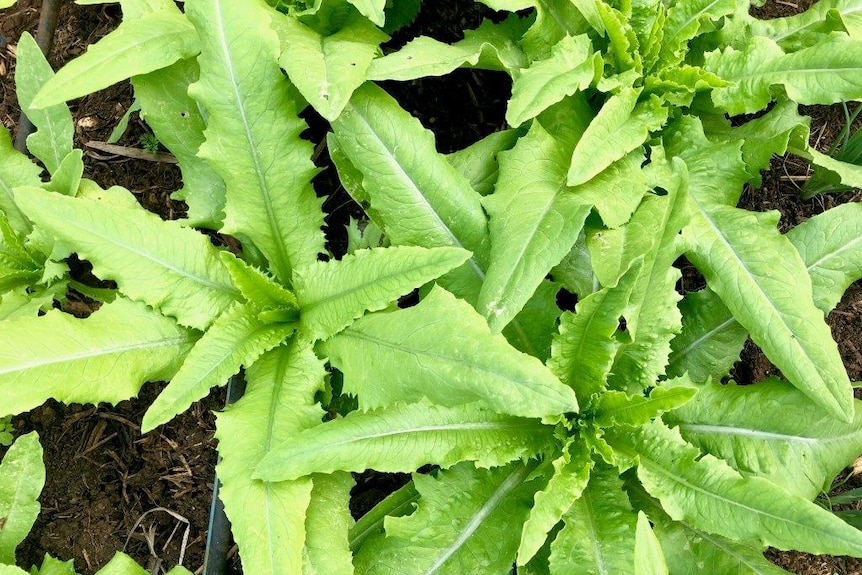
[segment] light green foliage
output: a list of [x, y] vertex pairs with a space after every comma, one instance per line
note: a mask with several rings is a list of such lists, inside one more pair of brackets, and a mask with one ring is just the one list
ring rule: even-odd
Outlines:
[[506, 115], [507, 122], [513, 126], [517, 126], [539, 114], [551, 105], [576, 92], [585, 90], [601, 76], [602, 62], [600, 53], [594, 51], [588, 35], [581, 35], [576, 37], [567, 37], [555, 46], [550, 58], [533, 64], [517, 77], [513, 85], [513, 92]]
[[631, 433], [615, 433], [607, 439], [613, 448], [638, 460], [638, 476], [647, 490], [661, 501], [663, 507], [672, 518], [696, 524], [713, 533], [739, 541], [758, 540], [761, 544], [786, 549], [802, 545], [812, 553], [855, 554], [862, 552], [862, 534], [822, 508], [795, 494], [791, 493], [762, 477], [740, 474], [722, 460], [708, 454], [701, 457], [698, 449], [686, 443], [677, 430], [672, 430], [657, 420]]
[[[548, 416], [578, 410], [574, 392], [565, 386], [535, 358], [515, 351], [502, 336], [490, 332], [487, 325], [472, 307], [439, 288], [435, 288], [419, 305], [392, 313], [379, 313], [362, 318], [340, 334], [331, 339], [326, 348], [331, 362], [345, 374], [345, 390], [358, 395], [363, 408], [368, 409], [392, 404], [397, 401], [415, 401], [426, 395], [441, 405], [451, 406], [475, 402], [501, 413], [530, 417]], [[377, 360], [370, 365], [367, 358], [372, 356]]]
[[430, 247], [462, 247], [474, 253], [469, 261], [440, 280], [441, 284], [458, 296], [474, 301], [480, 288], [488, 255], [487, 221], [478, 194], [471, 188], [469, 182], [436, 152], [433, 136], [381, 89], [368, 84], [357, 91], [347, 108], [332, 126], [340, 148], [347, 158], [362, 173], [362, 187], [372, 210], [379, 215], [379, 223], [393, 245], [408, 245]]
[[15, 5], [16, 1], [17, 0], [0, 0], [0, 9], [5, 9]]
[[582, 573], [592, 575], [615, 573], [630, 573], [633, 568], [635, 527], [637, 518], [622, 487], [622, 483], [614, 470], [605, 466], [601, 466], [591, 474], [589, 483], [580, 497], [574, 501], [563, 516], [564, 526], [552, 543], [549, 564], [552, 573]]
[[224, 180], [206, 162], [195, 154], [204, 139], [203, 132], [206, 126], [203, 112], [188, 94], [188, 87], [198, 79], [199, 67], [195, 59], [186, 59], [147, 74], [135, 76], [132, 80], [137, 100], [141, 107], [141, 116], [153, 130], [160, 143], [172, 152], [177, 159], [183, 178], [183, 188], [173, 194], [188, 204], [187, 224], [192, 225], [220, 228], [225, 200]]
[[316, 171], [311, 161], [311, 144], [298, 138], [305, 125], [296, 115], [297, 109], [279, 69], [278, 60], [280, 47], [277, 35], [268, 26], [272, 14], [257, 2], [237, 2], [225, 0], [206, 2], [198, 0], [186, 3], [186, 13], [201, 35], [200, 80], [189, 87], [189, 93], [208, 113], [205, 141], [198, 152], [224, 180], [226, 187], [225, 219], [221, 231], [251, 242], [269, 260], [270, 270], [280, 281], [287, 283], [295, 266], [315, 261], [323, 246], [321, 202], [315, 196], [309, 181]]
[[74, 127], [68, 107], [63, 103], [44, 109], [31, 109], [30, 105], [40, 87], [49, 81], [54, 75], [53, 71], [32, 36], [25, 32], [19, 40], [17, 50], [18, 64], [31, 72], [16, 80], [16, 89], [20, 105], [37, 130], [27, 138], [27, 147], [32, 154], [41, 160], [51, 174], [54, 174], [62, 161], [72, 150], [72, 139], [74, 132]]
[[[861, 172], [812, 148], [801, 105], [861, 98], [862, 23], [859, 0], [821, 0], [801, 15], [764, 22], [753, 19], [746, 0], [484, 0], [496, 11], [529, 11], [486, 22], [452, 45], [422, 36], [381, 57], [380, 41], [415, 15], [416, 1], [352, 0], [289, 1], [187, 0], [182, 14], [171, 0], [122, 0], [125, 20], [119, 29], [53, 77], [27, 38], [22, 43], [19, 91], [45, 109], [37, 152], [52, 174], [43, 185], [38, 167], [12, 149], [8, 132], [0, 129], [0, 328], [8, 340], [0, 356], [0, 415], [23, 412], [50, 397], [65, 401], [116, 401], [134, 394], [147, 379], [172, 380], [144, 417], [143, 430], [159, 426], [244, 367], [248, 393], [217, 418], [222, 493], [246, 573], [408, 574], [524, 573], [776, 575], [783, 572], [761, 556], [764, 546], [862, 556], [862, 534], [811, 501], [862, 449], [857, 402], [824, 318], [862, 273], [859, 205], [835, 207], [782, 235], [775, 215], [736, 208], [745, 185], [756, 186], [774, 154], [792, 153], [814, 163], [830, 182], [859, 186]], [[103, 189], [82, 177], [81, 153], [70, 149], [63, 101], [130, 76], [153, 135], [179, 159], [190, 216], [181, 224], [148, 216], [122, 188]], [[446, 156], [438, 153], [434, 136], [373, 81], [444, 75], [462, 66], [500, 71], [514, 80], [505, 129]], [[324, 245], [322, 204], [310, 184], [324, 143], [304, 141], [306, 104], [332, 124], [325, 143], [343, 187], [365, 210], [370, 222], [350, 221], [346, 255], [338, 259]], [[412, 472], [414, 480], [353, 523], [350, 472]], [[789, 379], [750, 386], [721, 385], [748, 334]], [[63, 259], [72, 254], [91, 263], [98, 278], [117, 282], [117, 290], [97, 289], [70, 277]], [[58, 310], [71, 286], [102, 305], [88, 319], [76, 319]], [[708, 285], [698, 293], [679, 294], [681, 254], [699, 270]], [[217, 229], [231, 254], [191, 227]], [[120, 555], [109, 569], [125, 573], [139, 569]]]
[[181, 14], [161, 11], [149, 14], [137, 19], [123, 21], [118, 28], [90, 47], [84, 56], [67, 65], [42, 87], [31, 103], [32, 108], [46, 108], [96, 91], [133, 76], [154, 71], [169, 65], [181, 59], [194, 56], [200, 49], [197, 34], [187, 18]]
[[636, 532], [635, 559], [635, 575], [667, 575], [669, 573], [660, 544], [654, 533], [646, 516], [642, 511], [639, 511]]
[[4, 127], [0, 127], [0, 180], [0, 211], [16, 233], [27, 234], [30, 230], [30, 223], [17, 206], [14, 195], [13, 189], [19, 186], [39, 186], [41, 182], [39, 175], [41, 170], [25, 156], [13, 149], [11, 135]]
[[811, 278], [816, 306], [826, 314], [835, 307], [850, 284], [862, 277], [862, 232], [859, 228], [862, 223], [862, 207], [858, 204], [851, 203], [838, 206], [814, 217], [788, 232], [787, 236], [799, 252], [808, 269]]
[[511, 523], [520, 524], [528, 512], [537, 481], [524, 481], [531, 469], [519, 463], [482, 472], [465, 463], [434, 476], [414, 475], [414, 482], [421, 497], [418, 507], [411, 516], [386, 519], [386, 538], [380, 535], [372, 536], [356, 557], [357, 571], [361, 573], [388, 575], [407, 573], [422, 573], [446, 575], [459, 575], [463, 573], [501, 573], [511, 568], [511, 557], [518, 545], [517, 530], [508, 528]]
[[117, 402], [134, 396], [146, 381], [170, 378], [197, 339], [196, 334], [179, 326], [172, 320], [156, 313], [142, 304], [118, 298], [83, 320], [53, 309], [41, 317], [22, 317], [4, 320], [1, 327], [8, 341], [0, 351], [0, 391], [4, 398], [0, 411], [0, 416], [19, 413], [36, 407], [51, 397], [64, 402]]
[[296, 321], [282, 321], [268, 322], [259, 315], [257, 306], [253, 303], [240, 304], [236, 302], [217, 319], [189, 353], [182, 366], [165, 389], [148, 409], [142, 424], [142, 430], [149, 431], [173, 418], [177, 414], [183, 412], [194, 402], [204, 397], [212, 387], [221, 385], [242, 366], [249, 366], [265, 352], [277, 346], [296, 330]]
[[15, 550], [18, 544], [23, 541], [37, 517], [41, 506], [37, 500], [45, 481], [45, 468], [42, 460], [43, 454], [38, 436], [34, 431], [17, 439], [7, 452], [0, 464], [0, 516], [3, 520], [0, 526], [0, 564], [15, 565]]
[[183, 325], [203, 330], [240, 295], [218, 257], [218, 252], [204, 236], [175, 222], [166, 222], [139, 207], [126, 207], [90, 199], [67, 197], [29, 187], [19, 189], [15, 196], [18, 206], [42, 229], [51, 232], [57, 240], [52, 257], [57, 260], [73, 252], [93, 263], [95, 274], [101, 278], [115, 280], [121, 292], [133, 299], [142, 301], [177, 319]]
[[587, 128], [574, 150], [571, 165], [568, 172], [568, 185], [575, 186], [585, 183], [602, 172], [614, 162], [620, 159], [646, 142], [650, 131], [657, 129], [666, 121], [668, 110], [662, 106], [660, 99], [654, 98], [638, 103], [639, 90], [627, 89], [609, 99]]
[[[701, 385], [695, 398], [685, 406], [666, 415], [666, 420], [677, 425], [684, 438], [704, 451], [722, 458], [740, 472], [764, 477], [792, 492], [811, 499], [828, 487], [830, 480], [856, 457], [862, 431], [862, 412], [854, 400], [855, 418], [849, 423], [838, 421], [807, 401], [804, 395], [784, 382], [772, 379], [754, 386], [720, 385], [714, 383]], [[768, 403], [773, 407], [767, 414], [752, 406]]]
[[273, 15], [273, 23], [283, 45], [279, 63], [287, 72], [290, 79], [307, 101], [327, 119], [331, 121], [338, 117], [355, 89], [364, 82], [370, 64], [379, 51], [379, 44], [389, 38], [365, 19], [358, 15], [352, 16], [345, 22], [341, 30], [328, 36], [324, 36], [297, 20], [287, 16]]
[[302, 330], [314, 339], [327, 339], [349, 325], [366, 311], [378, 311], [414, 288], [423, 284], [464, 263], [471, 255], [464, 250], [455, 248], [433, 248], [403, 247], [367, 249], [358, 250], [339, 261], [321, 262], [296, 270], [294, 284], [300, 297]]
[[690, 247], [686, 254], [704, 274], [708, 283], [750, 335], [793, 384], [822, 406], [827, 407], [847, 422], [852, 418], [850, 383], [823, 315], [814, 305], [811, 284], [804, 263], [791, 243], [776, 230], [778, 212], [759, 214], [723, 205], [711, 205], [692, 195], [692, 222], [684, 231]]
[[714, 90], [711, 95], [716, 106], [732, 115], [757, 111], [765, 107], [771, 101], [770, 88], [780, 84], [792, 100], [801, 104], [828, 104], [862, 98], [862, 65], [855, 56], [862, 47], [862, 41], [840, 38], [788, 54], [784, 53], [779, 46], [767, 38], [755, 36], [750, 43], [740, 50], [729, 47], [721, 52], [713, 52], [706, 55], [706, 69], [723, 79], [732, 82], [730, 86]]
[[394, 471], [406, 468], [417, 468], [429, 461], [439, 461], [441, 466], [448, 467], [460, 461], [474, 461], [480, 467], [497, 466], [522, 457], [536, 455], [550, 438], [553, 430], [536, 420], [498, 414], [472, 404], [453, 408], [439, 407], [424, 400], [413, 404], [398, 403], [389, 407], [362, 413], [355, 412], [342, 419], [330, 421], [297, 434], [270, 452], [257, 467], [256, 477], [272, 481], [297, 479], [313, 472], [330, 473], [334, 471], [360, 471], [371, 468], [383, 471]]
[[526, 136], [520, 139], [514, 149], [501, 153], [499, 158], [500, 178], [494, 194], [486, 197], [483, 203], [490, 217], [491, 257], [476, 307], [485, 317], [493, 330], [500, 331], [513, 319], [539, 285], [549, 269], [558, 264], [574, 244], [591, 207], [566, 187], [566, 175], [570, 154], [565, 146], [545, 130], [539, 122], [535, 122]]
[[498, 25], [486, 20], [478, 29], [466, 31], [464, 40], [451, 45], [423, 36], [418, 37], [410, 42], [402, 49], [372, 61], [367, 77], [372, 80], [409, 80], [429, 76], [445, 75], [462, 66], [506, 71], [511, 73], [527, 65], [527, 59], [517, 44], [518, 37], [523, 33], [523, 23], [518, 17], [511, 17]]
[[302, 430], [319, 424], [323, 412], [314, 400], [314, 394], [323, 386], [324, 368], [308, 346], [294, 342], [277, 348], [267, 353], [246, 371], [247, 387], [244, 397], [217, 416], [217, 437], [222, 459], [217, 468], [218, 477], [223, 483], [220, 494], [231, 522], [234, 537], [240, 546], [244, 569], [268, 575], [287, 572], [302, 573], [307, 515], [309, 521], [315, 520], [312, 506], [313, 487], [311, 478], [273, 483], [253, 480], [248, 472], [261, 458]]

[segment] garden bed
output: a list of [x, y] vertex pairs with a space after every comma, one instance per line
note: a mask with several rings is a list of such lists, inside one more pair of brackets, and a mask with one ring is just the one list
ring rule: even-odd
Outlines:
[[[156, 432], [140, 435], [141, 415], [163, 386], [149, 383], [137, 399], [114, 406], [65, 406], [52, 401], [15, 420], [16, 432], [38, 431], [45, 450], [47, 482], [41, 498], [42, 510], [32, 532], [18, 552], [21, 565], [38, 564], [44, 553], [71, 560], [82, 573], [94, 573], [122, 548], [143, 565], [172, 567], [183, 554], [183, 564], [193, 571], [202, 566], [216, 457], [212, 412], [224, 405], [224, 391], [217, 391]], [[460, 70], [444, 78], [383, 85], [436, 136], [440, 152], [451, 152], [505, 127], [505, 107], [512, 85], [503, 73]], [[105, 141], [132, 102], [132, 88], [127, 82], [70, 103], [76, 126], [76, 146], [86, 149], [85, 175], [104, 186], [121, 185], [132, 191], [143, 206], [167, 219], [183, 217], [185, 206], [168, 196], [180, 186], [179, 170], [172, 164], [113, 155], [85, 147], [89, 141]], [[803, 202], [799, 189], [809, 173], [806, 163], [794, 157], [774, 158], [760, 188], [746, 190], [740, 206], [753, 211], [780, 210], [782, 232], [842, 202], [862, 200], [861, 192], [824, 195]], [[120, 23], [120, 11], [116, 5], [84, 7], [64, 0], [50, 61], [56, 70]], [[14, 94], [15, 45], [22, 31], [35, 33], [40, 0], [20, 0], [15, 7], [0, 13], [0, 33], [9, 45], [0, 47], [0, 120], [14, 135], [20, 112]], [[392, 47], [420, 33], [449, 42], [493, 13], [467, 0], [426, 2], [416, 22], [393, 38]], [[862, 286], [856, 282], [828, 318], [851, 381], [862, 381]], [[338, 253], [347, 216], [361, 213], [337, 183], [337, 177], [324, 152], [317, 160], [323, 170], [315, 181], [316, 192], [326, 200], [329, 245]], [[771, 552], [768, 557], [789, 571], [803, 575], [829, 574], [862, 575], [862, 562], [856, 559]], [[812, 117], [812, 143], [825, 152], [844, 124], [840, 106], [815, 106], [803, 111]], [[778, 372], [750, 341], [731, 375], [740, 383], [754, 383]], [[353, 494], [364, 511], [400, 479], [367, 473], [357, 484]], [[766, 19], [805, 9], [810, 3], [769, 2], [757, 15]], [[119, 145], [138, 147], [148, 128], [134, 115]], [[312, 113], [307, 113], [308, 138], [318, 145], [324, 137], [328, 124]], [[687, 273], [680, 289], [691, 289], [700, 279]], [[87, 314], [87, 302], [82, 300], [77, 309], [72, 301], [67, 312]], [[853, 478], [844, 487], [862, 485]]]

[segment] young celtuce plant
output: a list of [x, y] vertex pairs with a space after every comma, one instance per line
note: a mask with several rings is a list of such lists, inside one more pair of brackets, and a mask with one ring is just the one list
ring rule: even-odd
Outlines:
[[[246, 573], [471, 573], [695, 573], [773, 573], [783, 572], [762, 557], [763, 546], [862, 557], [862, 534], [811, 501], [862, 449], [862, 414], [824, 317], [862, 272], [862, 215], [857, 204], [834, 208], [783, 235], [776, 229], [778, 215], [736, 208], [744, 184], [756, 183], [774, 153], [795, 152], [851, 183], [853, 169], [808, 147], [808, 119], [798, 114], [797, 104], [826, 104], [862, 98], [862, 38], [849, 1], [824, 0], [800, 16], [764, 22], [748, 16], [749, 1], [485, 0], [490, 8], [520, 12], [486, 23], [452, 46], [421, 37], [381, 57], [382, 26], [410, 12], [413, 2], [325, 0], [314, 3], [186, 0], [183, 14], [168, 0], [123, 0], [124, 23], [46, 82], [26, 108], [45, 111], [131, 75], [141, 110], [159, 141], [179, 158], [190, 219], [167, 223], [140, 209], [122, 189], [103, 191], [85, 180], [64, 196], [32, 179], [4, 187], [6, 218], [21, 217], [24, 245], [58, 263], [71, 253], [92, 263], [96, 276], [117, 282], [117, 296], [84, 321], [54, 311], [3, 322], [14, 349], [0, 351], [1, 416], [32, 408], [49, 396], [68, 401], [112, 401], [132, 395], [149, 378], [172, 380], [144, 417], [144, 431], [166, 422], [244, 366], [249, 391], [217, 418], [222, 494]], [[437, 152], [433, 136], [373, 82], [443, 75], [463, 65], [504, 71], [514, 79], [506, 130], [447, 157]], [[307, 102], [332, 124], [327, 146], [342, 181], [392, 247], [356, 250], [339, 261], [324, 252], [321, 203], [308, 183], [316, 173], [297, 113]], [[348, 509], [353, 471], [413, 471], [433, 465], [354, 524]], [[721, 385], [748, 335], [787, 377], [750, 386]], [[343, 375], [342, 393], [355, 396], [359, 408], [343, 417], [331, 415], [327, 365]], [[675, 262], [684, 254], [703, 275], [709, 288], [680, 297]], [[241, 255], [220, 250], [191, 226], [208, 227], [241, 240]], [[555, 297], [563, 287], [579, 297], [574, 311], [560, 311]], [[392, 304], [418, 286], [421, 300], [409, 308]]]

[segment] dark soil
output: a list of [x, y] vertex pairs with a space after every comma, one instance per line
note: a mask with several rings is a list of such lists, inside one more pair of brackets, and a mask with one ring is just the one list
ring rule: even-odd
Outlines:
[[[48, 479], [41, 498], [42, 510], [31, 534], [17, 551], [20, 565], [39, 564], [44, 553], [74, 561], [79, 572], [90, 574], [105, 564], [116, 551], [124, 550], [145, 566], [171, 568], [183, 554], [183, 564], [201, 572], [216, 456], [212, 413], [223, 405], [224, 395], [221, 389], [156, 432], [141, 436], [139, 426], [143, 413], [163, 385], [148, 384], [137, 399], [114, 406], [64, 406], [52, 401], [15, 420], [17, 434], [38, 430], [45, 452]], [[512, 87], [505, 74], [461, 70], [446, 78], [387, 84], [383, 86], [437, 135], [440, 152], [451, 152], [505, 126], [505, 105]], [[175, 165], [108, 155], [88, 150], [85, 175], [105, 186], [117, 184], [130, 189], [144, 206], [168, 219], [183, 217], [184, 205], [169, 198], [181, 185], [179, 172]], [[783, 231], [841, 202], [862, 200], [861, 193], [831, 194], [803, 202], [797, 192], [809, 173], [805, 162], [790, 157], [774, 159], [761, 188], [746, 190], [741, 204], [750, 210], [781, 210]], [[64, 0], [50, 61], [56, 70], [120, 23], [118, 5], [81, 7]], [[35, 34], [41, 0], [20, 0], [16, 6], [0, 14], [0, 122], [15, 134], [20, 113], [14, 92], [15, 46], [23, 30]], [[387, 47], [396, 48], [419, 33], [450, 42], [458, 39], [463, 29], [477, 27], [483, 19], [499, 15], [469, 0], [427, 0], [416, 22], [395, 36]], [[133, 99], [130, 85], [126, 82], [70, 103], [76, 122], [76, 145], [83, 148], [88, 141], [105, 141]], [[862, 284], [852, 286], [828, 319], [849, 374], [855, 382], [862, 379]], [[314, 185], [326, 201], [329, 247], [338, 255], [343, 252], [342, 225], [362, 213], [341, 188], [324, 150], [317, 161], [322, 170]], [[769, 551], [768, 557], [783, 568], [801, 575], [862, 575], [862, 561]], [[353, 511], [361, 514], [406, 477], [365, 473], [357, 478]], [[825, 151], [844, 124], [840, 107], [811, 107], [804, 112], [812, 116], [812, 142]], [[749, 342], [732, 374], [740, 382], [756, 382], [778, 373], [757, 347]], [[813, 4], [811, 0], [771, 1], [753, 13], [764, 18], [793, 14]], [[135, 115], [119, 144], [136, 147], [148, 129]], [[304, 114], [311, 127], [305, 136], [318, 144], [329, 127], [311, 111]], [[853, 479], [843, 488], [862, 484]], [[239, 569], [235, 556], [231, 568]]]

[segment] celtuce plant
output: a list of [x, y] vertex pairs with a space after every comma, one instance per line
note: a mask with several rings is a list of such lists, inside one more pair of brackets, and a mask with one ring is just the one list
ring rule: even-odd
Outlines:
[[[40, 129], [30, 147], [52, 175], [49, 184], [7, 145], [2, 146], [3, 276], [3, 309], [16, 309], [1, 325], [12, 343], [0, 352], [1, 416], [33, 408], [50, 396], [65, 401], [119, 401], [155, 378], [171, 381], [143, 418], [145, 432], [163, 424], [245, 366], [247, 395], [217, 417], [222, 494], [246, 573], [536, 573], [696, 573], [782, 573], [762, 556], [764, 546], [862, 557], [862, 534], [811, 501], [862, 449], [862, 415], [824, 317], [862, 272], [862, 215], [857, 204], [836, 207], [781, 235], [776, 212], [756, 213], [736, 207], [745, 184], [756, 184], [773, 154], [797, 153], [851, 187], [862, 182], [858, 167], [833, 160], [808, 146], [809, 119], [798, 114], [798, 104], [829, 104], [862, 98], [862, 35], [851, 0], [823, 0], [801, 15], [765, 22], [751, 18], [747, 1], [484, 0], [491, 9], [520, 12], [470, 31], [452, 46], [422, 36], [383, 57], [379, 44], [417, 9], [414, 1], [321, 0], [315, 3], [186, 0], [183, 13], [169, 0], [124, 0], [122, 25], [54, 76], [33, 53], [19, 63], [19, 78], [33, 74], [40, 89], [19, 80], [20, 100]], [[131, 76], [142, 115], [182, 168], [189, 219], [168, 223], [138, 207], [128, 192], [81, 179], [81, 153], [72, 150], [65, 102]], [[498, 70], [513, 79], [506, 129], [447, 157], [437, 152], [433, 135], [374, 82], [446, 74], [461, 66]], [[390, 247], [357, 249], [337, 261], [324, 251], [322, 203], [312, 189], [312, 145], [298, 137], [306, 125], [296, 114], [307, 104], [332, 123], [327, 145], [343, 185], [365, 210]], [[48, 307], [69, 285], [62, 261], [73, 252], [118, 287], [89, 319], [76, 319]], [[355, 523], [348, 510], [353, 471], [413, 471], [413, 480]], [[751, 386], [721, 385], [749, 336], [787, 378]], [[686, 256], [706, 278], [706, 290], [679, 295], [679, 257]], [[241, 240], [241, 254], [215, 247], [194, 227], [214, 229]], [[555, 297], [563, 287], [579, 297], [574, 311], [560, 311]], [[337, 415], [338, 393], [355, 397], [357, 409]], [[395, 302], [417, 287], [421, 301], [401, 309]], [[344, 377], [339, 390], [329, 382], [331, 371]]]

